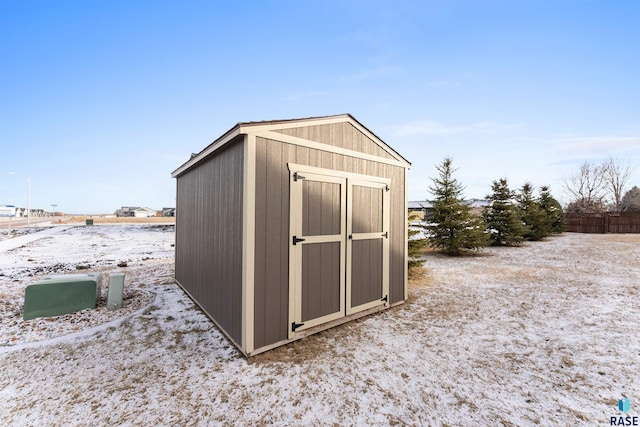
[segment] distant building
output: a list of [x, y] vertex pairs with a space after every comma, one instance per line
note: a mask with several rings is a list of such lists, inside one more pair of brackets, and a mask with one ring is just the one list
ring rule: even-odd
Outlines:
[[165, 207], [163, 208], [162, 209], [162, 217], [175, 217], [176, 212], [176, 208], [173, 208]]
[[157, 212], [154, 210], [147, 207], [127, 206], [123, 206], [122, 208], [117, 210], [115, 213], [117, 217], [153, 217], [157, 216]]
[[431, 202], [427, 201], [408, 201], [408, 216], [410, 221], [424, 221], [426, 212], [432, 206]]
[[124, 206], [117, 210], [116, 209], [115, 215], [118, 217], [133, 217], [134, 215], [134, 210], [138, 208], [139, 207], [130, 207]]
[[[430, 201], [409, 201], [407, 205], [409, 219], [415, 221], [423, 221], [432, 217], [433, 213], [433, 203]], [[463, 201], [463, 203], [471, 208], [471, 212], [476, 215], [480, 215], [487, 207], [491, 206], [492, 202], [491, 200], [481, 199], [477, 199], [468, 199]]]
[[149, 208], [147, 207], [141, 207], [134, 210], [134, 217], [153, 217], [157, 216], [157, 211]]
[[50, 212], [48, 212], [43, 209], [30, 209], [30, 215], [28, 214], [27, 209], [28, 208], [16, 207], [15, 210], [15, 217], [24, 218], [28, 217], [29, 216], [33, 218], [49, 216], [50, 216], [54, 215]]
[[488, 207], [492, 206], [492, 201], [485, 199], [476, 199], [472, 199], [464, 200], [463, 203], [471, 207], [471, 211], [473, 214], [480, 215]]

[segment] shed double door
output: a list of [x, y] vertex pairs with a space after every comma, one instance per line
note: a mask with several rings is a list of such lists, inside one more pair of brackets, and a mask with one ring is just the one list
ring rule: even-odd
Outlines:
[[388, 303], [389, 229], [389, 179], [344, 173], [316, 168], [290, 165], [290, 253], [289, 276], [289, 338], [295, 337], [295, 333], [354, 313]]

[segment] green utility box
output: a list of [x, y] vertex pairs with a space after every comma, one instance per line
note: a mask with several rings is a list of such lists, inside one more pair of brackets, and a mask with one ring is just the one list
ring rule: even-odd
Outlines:
[[86, 219], [85, 221], [85, 225], [87, 226], [94, 225], [94, 220], [92, 219]]
[[89, 273], [87, 274], [75, 274], [46, 277], [39, 281], [26, 287], [25, 292], [24, 310], [23, 319], [27, 320], [39, 317], [48, 317], [57, 316], [74, 312], [89, 308], [96, 308], [101, 292], [101, 273]]
[[109, 275], [109, 284], [107, 296], [107, 311], [116, 310], [122, 308], [123, 291], [124, 287], [125, 275], [121, 273], [118, 273]]

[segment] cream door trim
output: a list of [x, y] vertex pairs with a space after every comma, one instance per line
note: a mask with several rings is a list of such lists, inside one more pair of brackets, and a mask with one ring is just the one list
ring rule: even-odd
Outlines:
[[[293, 340], [296, 336], [296, 331], [302, 331], [310, 328], [345, 316], [345, 296], [343, 291], [345, 287], [345, 267], [346, 259], [345, 255], [346, 237], [346, 189], [347, 185], [346, 178], [334, 176], [331, 170], [289, 164], [290, 176], [290, 224], [289, 239], [295, 236], [303, 236], [306, 241], [293, 245], [290, 240], [289, 249], [289, 311], [288, 338]], [[318, 318], [302, 321], [302, 250], [305, 244], [332, 242], [340, 242], [340, 306], [338, 311]], [[295, 178], [296, 173], [304, 174], [304, 180], [335, 183], [340, 184], [340, 227], [341, 233], [336, 235], [304, 236], [302, 227], [302, 181]], [[301, 325], [294, 330], [293, 324]]]
[[303, 165], [292, 163], [288, 163], [287, 165], [291, 174], [297, 171], [303, 171], [309, 173], [331, 177], [340, 177], [348, 179], [353, 179], [365, 182], [379, 183], [383, 183], [390, 187], [391, 182], [390, 178], [379, 177], [348, 172], [311, 166]]
[[[389, 306], [389, 279], [390, 223], [390, 188], [388, 179], [369, 176], [361, 176], [362, 178], [355, 178], [348, 180], [347, 191], [348, 195], [347, 210], [347, 234], [349, 237], [347, 245], [346, 294], [346, 315], [350, 315], [354, 313], [372, 308], [381, 305]], [[353, 307], [351, 305], [351, 290], [352, 260], [353, 241], [371, 239], [380, 238], [383, 244], [382, 253], [382, 297], [387, 296], [386, 301], [380, 300], [373, 301]], [[360, 186], [381, 189], [383, 196], [383, 231], [380, 233], [353, 233], [353, 186]], [[386, 233], [386, 237], [381, 236]]]

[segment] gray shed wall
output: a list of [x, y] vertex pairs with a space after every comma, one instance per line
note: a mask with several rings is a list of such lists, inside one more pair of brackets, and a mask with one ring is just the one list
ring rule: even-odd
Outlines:
[[[258, 348], [286, 340], [288, 328], [289, 262], [289, 173], [287, 162], [391, 179], [391, 193], [389, 295], [391, 304], [404, 300], [405, 244], [406, 227], [405, 192], [405, 168], [308, 148], [258, 137], [256, 142], [256, 215], [255, 238], [254, 321], [254, 347]], [[391, 157], [376, 144], [347, 122], [330, 125], [313, 126], [279, 131], [287, 134], [386, 158]]]
[[375, 155], [382, 158], [393, 159], [394, 157], [348, 122], [327, 124], [276, 130], [276, 132], [330, 145], [342, 148], [345, 148], [364, 153]]
[[236, 343], [242, 343], [242, 256], [243, 144], [244, 138], [240, 136], [209, 158], [177, 178], [176, 244], [175, 275], [178, 282]]

